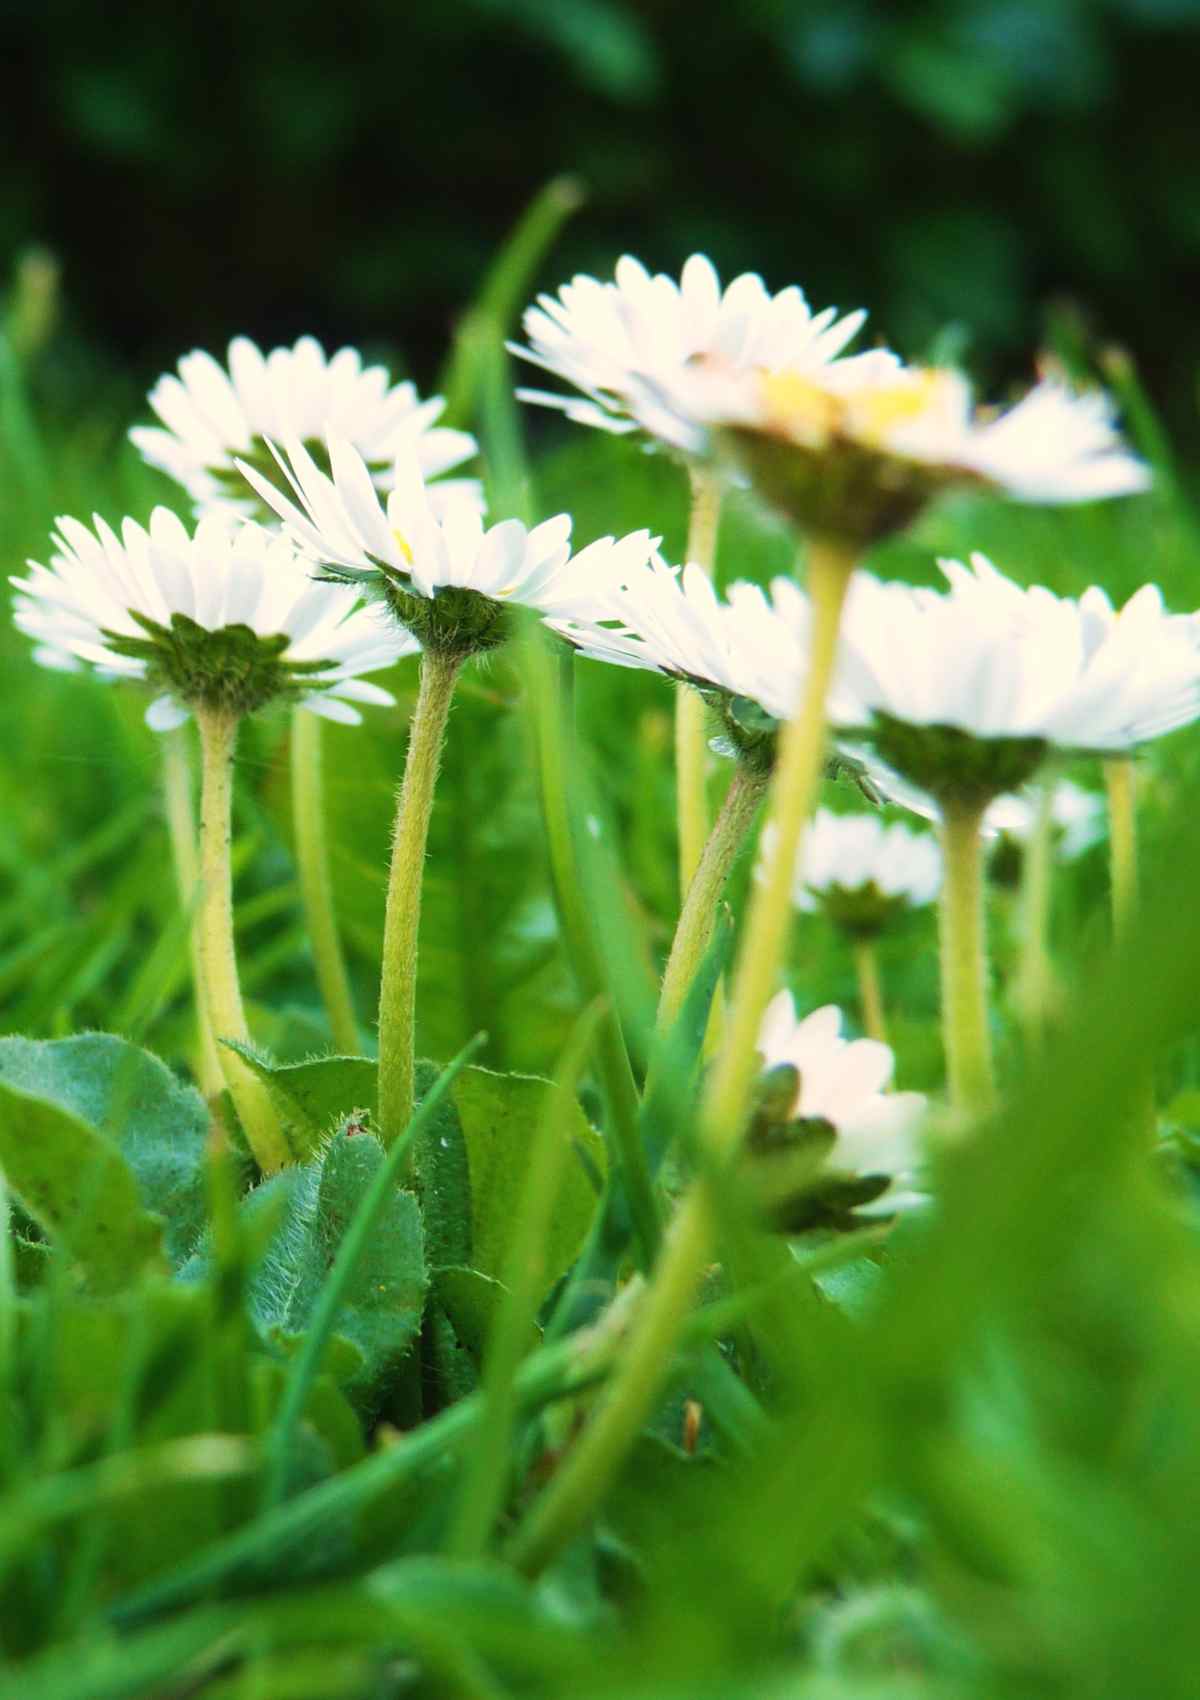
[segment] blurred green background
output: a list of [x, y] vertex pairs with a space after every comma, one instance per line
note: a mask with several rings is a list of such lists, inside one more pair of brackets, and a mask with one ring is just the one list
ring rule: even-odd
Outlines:
[[[590, 200], [542, 270], [546, 286], [580, 268], [605, 270], [623, 248], [672, 271], [693, 247], [709, 250], [723, 272], [757, 268], [774, 288], [800, 280], [816, 305], [870, 306], [874, 330], [914, 357], [956, 323], [985, 378], [1024, 377], [1048, 302], [1076, 301], [1102, 335], [1128, 342], [1174, 421], [1189, 426], [1200, 337], [1200, 138], [1195, 120], [1200, 16], [1197, 0], [487, 0], [404, 6], [361, 0], [335, 8], [216, 0], [187, 23], [175, 9], [147, 3], [9, 0], [7, 26], [6, 116], [17, 145], [0, 164], [0, 256], [43, 242], [62, 260], [81, 366], [115, 361], [147, 380], [193, 344], [219, 349], [238, 330], [275, 343], [304, 331], [396, 349], [427, 383], [487, 261], [536, 187], [554, 172], [578, 173]], [[62, 353], [63, 403], [78, 400]]]

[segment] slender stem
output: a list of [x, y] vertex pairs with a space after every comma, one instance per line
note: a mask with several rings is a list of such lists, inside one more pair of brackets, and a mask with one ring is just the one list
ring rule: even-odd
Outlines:
[[1016, 989], [1018, 1009], [1029, 1049], [1039, 1049], [1053, 992], [1053, 974], [1048, 945], [1053, 849], [1053, 806], [1056, 784], [1049, 778], [1039, 787], [1032, 828], [1023, 850], [1019, 896], [1019, 916], [1020, 934]]
[[[702, 698], [688, 686], [680, 685], [676, 693], [675, 743], [680, 894], [686, 897], [703, 853], [709, 825], [706, 780], [708, 760], [706, 727], [707, 709]], [[722, 489], [718, 476], [707, 466], [689, 467], [691, 502], [686, 558], [712, 576], [715, 557]]]
[[809, 550], [808, 587], [812, 608], [812, 632], [808, 674], [798, 711], [780, 733], [770, 795], [775, 841], [762, 878], [752, 893], [733, 986], [727, 1038], [714, 1070], [704, 1109], [703, 1128], [707, 1144], [718, 1154], [727, 1154], [737, 1146], [755, 1077], [759, 1028], [783, 961], [792, 918], [794, 872], [822, 770], [827, 732], [826, 701], [834, 670], [842, 611], [854, 563], [853, 555], [836, 543], [814, 541]]
[[320, 991], [328, 1015], [335, 1047], [344, 1054], [355, 1054], [361, 1049], [352, 994], [336, 920], [325, 819], [321, 717], [303, 708], [294, 708], [291, 723], [291, 777], [294, 844], [305, 913]]
[[[200, 913], [201, 978], [213, 1037], [251, 1043], [238, 978], [234, 938], [231, 864], [232, 766], [239, 717], [225, 710], [205, 707], [196, 709], [202, 752], [200, 855], [202, 898]], [[266, 1174], [277, 1171], [291, 1159], [266, 1087], [229, 1046], [219, 1047], [221, 1069], [255, 1159]]]
[[689, 987], [711, 942], [719, 903], [731, 871], [751, 827], [768, 783], [768, 774], [739, 761], [717, 819], [689, 885], [665, 971], [659, 1000], [657, 1026], [660, 1032], [671, 1028], [678, 1016]]
[[[1138, 905], [1138, 868], [1136, 822], [1136, 771], [1131, 755], [1107, 760], [1104, 765], [1109, 814], [1110, 872], [1114, 939], [1118, 946], [1127, 943], [1134, 929]], [[1157, 1109], [1152, 1058], [1148, 1058], [1143, 1068], [1139, 1069], [1131, 1090], [1134, 1123], [1143, 1130], [1147, 1142], [1153, 1142], [1157, 1128]]]
[[225, 1084], [221, 1061], [209, 1023], [207, 1001], [203, 990], [199, 919], [200, 874], [192, 793], [192, 771], [188, 745], [188, 729], [185, 725], [167, 732], [162, 738], [165, 811], [180, 902], [185, 912], [190, 915], [189, 946], [197, 1038], [197, 1077], [203, 1097], [210, 1100], [218, 1097]]
[[1120, 940], [1126, 936], [1133, 920], [1137, 903], [1138, 887], [1135, 790], [1135, 771], [1132, 758], [1124, 756], [1106, 761], [1104, 765], [1109, 817], [1111, 898], [1115, 936]]
[[983, 894], [982, 819], [987, 803], [950, 801], [943, 804], [941, 830], [944, 866], [940, 911], [943, 1031], [951, 1101], [956, 1109], [970, 1116], [985, 1114], [994, 1106], [995, 1092], [987, 1004], [987, 962]]
[[756, 1072], [758, 1031], [782, 961], [791, 917], [793, 873], [805, 825], [812, 808], [824, 755], [827, 695], [834, 668], [841, 614], [854, 560], [842, 547], [825, 542], [812, 547], [809, 558], [809, 588], [814, 611], [809, 674], [797, 713], [781, 735], [772, 787], [776, 831], [775, 848], [764, 882], [755, 887], [735, 980], [729, 1031], [702, 1106], [700, 1132], [706, 1163], [683, 1199], [621, 1353], [614, 1379], [589, 1425], [515, 1535], [510, 1557], [525, 1571], [536, 1571], [560, 1549], [601, 1499], [671, 1373], [672, 1353], [717, 1234], [720, 1184], [725, 1161], [736, 1153]]
[[864, 1029], [868, 1037], [887, 1044], [886, 1021], [878, 957], [877, 941], [874, 935], [856, 934], [851, 941], [858, 984], [860, 1004]]
[[419, 690], [411, 723], [405, 770], [397, 804], [387, 896], [379, 1012], [379, 1054], [378, 1103], [381, 1138], [387, 1146], [403, 1132], [412, 1118], [415, 1080], [415, 998], [422, 885], [432, 803], [449, 709], [463, 656], [426, 650], [421, 657]]
[[[648, 1270], [658, 1243], [658, 1209], [639, 1129], [639, 1097], [593, 914], [586, 903], [568, 791], [566, 681], [553, 681], [550, 657], [534, 633], [527, 646], [527, 662], [534, 700], [540, 798], [549, 856], [552, 888], [568, 958], [582, 998], [589, 1003], [601, 999], [602, 1009], [596, 1036], [596, 1063], [605, 1104], [612, 1163], [619, 1170], [630, 1211], [639, 1266]], [[564, 654], [564, 668], [570, 668], [573, 657]]]

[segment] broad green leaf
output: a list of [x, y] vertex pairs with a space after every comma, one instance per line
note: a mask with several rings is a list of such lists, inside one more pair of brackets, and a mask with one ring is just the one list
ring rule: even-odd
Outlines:
[[271, 1064], [248, 1047], [234, 1046], [249, 1066], [265, 1083], [282, 1122], [285, 1139], [297, 1160], [304, 1161], [316, 1155], [327, 1138], [348, 1117], [357, 1112], [369, 1117], [375, 1113], [377, 1064], [369, 1058], [332, 1056], [287, 1064]]
[[505, 1288], [499, 1281], [470, 1267], [447, 1267], [436, 1271], [433, 1278], [434, 1293], [454, 1327], [456, 1336], [477, 1364], [481, 1361], [484, 1348], [496, 1314], [505, 1294]]
[[136, 1178], [114, 1142], [60, 1105], [0, 1080], [0, 1161], [12, 1191], [47, 1234], [61, 1243], [78, 1264], [90, 1286], [104, 1293], [121, 1289], [146, 1269], [162, 1266], [162, 1223], [142, 1206]]
[[[115, 1147], [133, 1174], [142, 1207], [164, 1217], [163, 1240], [168, 1257], [177, 1268], [194, 1248], [203, 1231], [206, 1213], [204, 1156], [210, 1116], [197, 1091], [179, 1081], [160, 1059], [118, 1036], [96, 1033], [63, 1040], [36, 1041], [15, 1037], [0, 1039], [0, 1082], [59, 1107]], [[83, 1184], [87, 1158], [80, 1154], [79, 1175]], [[13, 1187], [21, 1197], [20, 1180], [13, 1170]]]
[[[284, 1342], [303, 1332], [348, 1227], [385, 1154], [373, 1135], [340, 1132], [329, 1144], [319, 1161], [285, 1172], [251, 1194], [246, 1206], [251, 1216], [284, 1200], [283, 1215], [250, 1286], [251, 1311], [259, 1328]], [[427, 1278], [420, 1209], [413, 1194], [397, 1189], [387, 1206], [364, 1257], [348, 1285], [336, 1332], [357, 1350], [359, 1361], [345, 1383], [358, 1402], [373, 1405], [388, 1376], [407, 1352], [420, 1326]], [[333, 1365], [344, 1366], [349, 1361], [340, 1353]]]
[[[535, 1128], [551, 1110], [553, 1083], [533, 1076], [496, 1074], [481, 1068], [465, 1068], [452, 1091], [467, 1152], [471, 1195], [471, 1267], [497, 1280], [502, 1279], [508, 1242], [524, 1184], [527, 1154]], [[597, 1182], [605, 1173], [604, 1143], [576, 1105], [567, 1124], [567, 1136], [574, 1148], [568, 1159], [546, 1254], [547, 1284], [553, 1284], [577, 1256], [597, 1205]]]

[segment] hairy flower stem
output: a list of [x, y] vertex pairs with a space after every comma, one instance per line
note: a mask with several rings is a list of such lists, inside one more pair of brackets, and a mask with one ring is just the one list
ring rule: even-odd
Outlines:
[[[682, 684], [676, 688], [675, 744], [680, 896], [686, 898], [703, 854], [709, 826], [706, 779], [708, 756], [705, 702], [694, 690]], [[719, 478], [709, 467], [696, 466], [689, 468], [691, 501], [686, 560], [701, 566], [711, 577], [715, 558], [722, 488]]]
[[[1104, 765], [1109, 814], [1110, 874], [1114, 941], [1119, 946], [1127, 944], [1134, 928], [1138, 903], [1138, 873], [1136, 819], [1136, 772], [1132, 756], [1107, 759]], [[1157, 1110], [1152, 1066], [1148, 1063], [1134, 1084], [1131, 1095], [1136, 1123], [1144, 1129], [1147, 1142], [1153, 1139], [1157, 1125]]]
[[1127, 935], [1136, 911], [1138, 889], [1135, 787], [1135, 770], [1131, 757], [1118, 757], [1106, 761], [1104, 767], [1109, 819], [1111, 897], [1114, 935], [1119, 941]]
[[797, 713], [781, 734], [771, 791], [776, 829], [775, 849], [763, 882], [755, 887], [735, 979], [728, 1032], [700, 1112], [701, 1169], [681, 1203], [637, 1311], [613, 1379], [591, 1421], [517, 1532], [509, 1552], [513, 1562], [531, 1574], [549, 1562], [601, 1500], [666, 1383], [676, 1343], [717, 1236], [723, 1170], [738, 1148], [758, 1067], [757, 1035], [783, 959], [791, 919], [793, 870], [822, 769], [826, 735], [826, 700], [834, 669], [841, 615], [853, 566], [853, 554], [827, 541], [810, 548], [809, 591], [813, 607], [813, 630], [809, 674]]
[[464, 656], [426, 649], [421, 658], [419, 689], [411, 722], [405, 769], [397, 803], [387, 895], [378, 1024], [379, 1046], [378, 1103], [380, 1136], [387, 1146], [405, 1130], [413, 1114], [415, 1081], [415, 1007], [419, 928], [425, 856], [434, 793], [450, 705]]
[[[238, 730], [238, 716], [225, 709], [202, 707], [195, 709], [202, 754], [200, 841], [201, 908], [199, 917], [201, 977], [211, 1030], [216, 1040], [229, 1039], [248, 1045], [251, 1041], [243, 1006], [236, 961], [233, 919], [231, 851], [233, 756]], [[248, 1142], [262, 1172], [273, 1173], [286, 1165], [291, 1156], [265, 1086], [234, 1051], [223, 1044], [218, 1051], [221, 1068]]]
[[739, 762], [722, 806], [689, 885], [664, 974], [658, 1007], [657, 1026], [659, 1033], [668, 1031], [677, 1019], [690, 986], [704, 958], [714, 931], [718, 905], [734, 864], [750, 830], [768, 782], [768, 775], [746, 762]]
[[641, 1269], [649, 1269], [658, 1243], [658, 1209], [639, 1129], [639, 1097], [619, 1017], [611, 995], [610, 978], [581, 873], [568, 789], [568, 740], [571, 721], [570, 678], [573, 656], [563, 653], [561, 674], [555, 679], [552, 658], [535, 637], [530, 639], [526, 654], [533, 697], [540, 799], [549, 857], [552, 888], [566, 951], [582, 999], [589, 1003], [599, 1000], [602, 1012], [596, 1028], [595, 1060], [606, 1109], [613, 1164], [620, 1171], [632, 1220], [637, 1260]]
[[181, 906], [189, 916], [189, 950], [195, 1009], [197, 1050], [196, 1073], [201, 1092], [208, 1101], [217, 1098], [226, 1085], [221, 1060], [212, 1034], [203, 982], [199, 918], [200, 874], [192, 791], [193, 773], [188, 744], [190, 728], [183, 726], [169, 731], [162, 738], [164, 799], [173, 863]]
[[361, 1047], [350, 984], [337, 926], [325, 823], [321, 717], [297, 706], [291, 718], [291, 776], [293, 835], [304, 909], [320, 992], [330, 1021], [335, 1048], [344, 1054], [356, 1054]]
[[1032, 830], [1025, 845], [1021, 869], [1019, 897], [1020, 938], [1016, 985], [1016, 999], [1028, 1051], [1036, 1054], [1043, 1042], [1045, 1024], [1053, 993], [1053, 974], [1048, 945], [1053, 843], [1053, 804], [1056, 784], [1049, 778], [1038, 789]]
[[941, 989], [943, 1032], [951, 1102], [955, 1109], [969, 1116], [984, 1115], [994, 1107], [995, 1091], [987, 1006], [987, 962], [983, 897], [983, 844], [981, 828], [986, 803], [948, 801], [943, 805], [941, 828], [944, 874], [940, 906]]
[[852, 939], [852, 946], [864, 1031], [868, 1037], [887, 1044], [886, 1020], [878, 958], [877, 942], [874, 936], [859, 934]]

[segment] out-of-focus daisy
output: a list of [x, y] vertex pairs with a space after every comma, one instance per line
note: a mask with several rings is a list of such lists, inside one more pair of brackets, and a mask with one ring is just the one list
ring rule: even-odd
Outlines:
[[[129, 436], [145, 459], [178, 481], [200, 506], [219, 502], [259, 518], [263, 513], [234, 462], [244, 460], [270, 481], [278, 478], [277, 464], [267, 448], [267, 441], [298, 438], [320, 459], [327, 429], [353, 444], [377, 482], [385, 480], [398, 453], [413, 453], [426, 479], [437, 479], [477, 454], [477, 444], [469, 433], [437, 425], [445, 403], [440, 396], [422, 401], [411, 381], [394, 385], [381, 365], [364, 366], [360, 352], [347, 346], [328, 359], [320, 343], [309, 335], [264, 355], [253, 341], [239, 336], [230, 343], [225, 367], [206, 352], [194, 351], [180, 359], [177, 373], [161, 376], [148, 397], [162, 427], [134, 427]], [[439, 488], [481, 500], [475, 479], [446, 480]]]
[[659, 394], [672, 397], [677, 383], [695, 362], [714, 361], [735, 375], [783, 366], [801, 373], [817, 372], [838, 359], [866, 318], [861, 310], [839, 319], [832, 308], [814, 315], [799, 287], [792, 286], [772, 295], [757, 274], [743, 273], [723, 289], [710, 259], [694, 253], [685, 264], [678, 281], [664, 274], [651, 275], [639, 261], [627, 255], [618, 262], [612, 282], [580, 274], [553, 296], [544, 293], [522, 318], [528, 346], [512, 345], [513, 352], [572, 384], [585, 399], [528, 389], [517, 392], [522, 399], [559, 409], [575, 422], [618, 433], [639, 430], [674, 447], [688, 449], [696, 444], [696, 431]]
[[[842, 1034], [842, 1013], [831, 1004], [799, 1019], [791, 993], [782, 990], [769, 1003], [760, 1031], [758, 1048], [768, 1073], [762, 1101], [770, 1106], [767, 1127], [757, 1129], [760, 1150], [823, 1156], [823, 1169], [806, 1186], [798, 1208], [791, 1206], [792, 1221], [803, 1220], [813, 1203], [827, 1211], [890, 1214], [920, 1201], [914, 1180], [922, 1158], [918, 1132], [927, 1107], [923, 1094], [887, 1091], [895, 1065], [890, 1047], [872, 1039], [847, 1040]], [[806, 1151], [806, 1145], [817, 1144], [817, 1152]]]
[[[810, 825], [795, 878], [794, 901], [800, 910], [825, 913], [837, 926], [851, 933], [876, 933], [902, 910], [926, 906], [936, 898], [941, 882], [941, 858], [935, 839], [927, 832], [914, 832], [902, 823], [884, 824], [874, 813], [838, 813], [820, 808]], [[763, 856], [771, 853], [773, 834], [769, 827], [763, 836]]]
[[153, 728], [164, 731], [185, 719], [193, 706], [209, 704], [245, 714], [280, 696], [331, 719], [357, 723], [360, 703], [391, 704], [391, 695], [362, 676], [388, 667], [417, 644], [348, 588], [312, 581], [305, 561], [285, 539], [252, 523], [234, 523], [219, 513], [201, 519], [193, 533], [166, 508], [157, 508], [147, 529], [126, 518], [119, 535], [97, 517], [92, 530], [72, 518], [60, 518], [48, 566], [30, 562], [28, 576], [15, 579], [14, 623], [35, 641], [37, 658], [52, 665], [78, 659], [108, 677], [143, 680], [157, 692], [146, 716]]
[[[1105, 805], [1102, 797], [1069, 781], [1048, 779], [1051, 790], [1049, 819], [1054, 851], [1057, 858], [1068, 861], [1080, 856], [1105, 835]], [[1018, 852], [1029, 842], [1037, 829], [1038, 803], [1027, 792], [997, 798], [984, 815], [984, 831], [998, 840], [993, 852], [991, 867], [994, 874], [998, 863], [1008, 865], [1014, 850]]]
[[974, 410], [966, 379], [952, 369], [910, 368], [882, 349], [815, 370], [787, 366], [786, 362], [744, 370], [715, 357], [655, 382], [655, 400], [677, 421], [680, 440], [693, 455], [723, 446], [734, 453], [763, 495], [804, 529], [852, 547], [865, 544], [909, 523], [938, 490], [961, 484], [995, 488], [1021, 501], [1071, 504], [1129, 494], [1148, 487], [1149, 470], [1121, 443], [1108, 400], [1100, 393], [1076, 394], [1055, 379], [1041, 382], [1014, 406], [998, 414]]
[[659, 541], [643, 530], [618, 540], [604, 538], [571, 555], [569, 515], [559, 515], [530, 529], [513, 519], [486, 528], [475, 506], [467, 501], [435, 503], [414, 454], [398, 457], [386, 498], [380, 495], [360, 454], [346, 441], [331, 434], [328, 440], [329, 474], [322, 470], [298, 438], [288, 439], [279, 460], [297, 500], [285, 496], [252, 467], [239, 463], [261, 498], [278, 514], [296, 544], [322, 566], [324, 573], [386, 603], [396, 619], [428, 649], [463, 655], [494, 649], [509, 633], [511, 607], [525, 607], [546, 618], [596, 619], [608, 614], [610, 592], [644, 565]]

